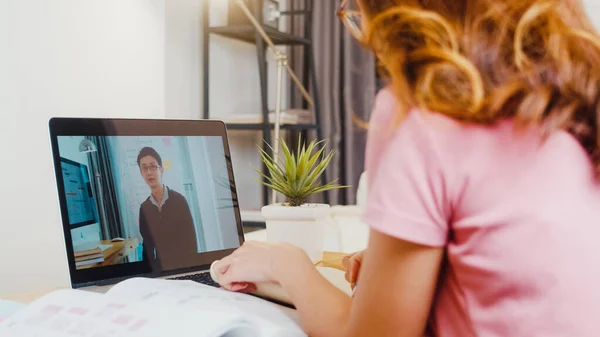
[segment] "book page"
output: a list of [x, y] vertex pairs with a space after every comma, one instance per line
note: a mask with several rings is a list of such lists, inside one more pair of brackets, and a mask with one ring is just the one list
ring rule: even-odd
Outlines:
[[249, 295], [230, 292], [190, 281], [185, 281], [139, 278], [134, 278], [119, 283], [107, 292], [106, 296], [134, 301], [147, 307], [155, 307], [159, 306], [177, 308], [181, 311], [207, 312], [212, 313], [218, 312], [241, 317], [257, 325], [261, 330], [261, 336], [278, 336], [285, 330], [285, 336], [307, 336], [300, 327], [298, 317], [295, 311]]
[[[148, 303], [137, 303], [111, 296], [76, 290], [61, 290], [45, 296], [0, 324], [0, 336], [23, 337], [154, 337], [174, 336], [184, 337], [259, 336], [256, 327], [240, 317], [226, 313], [186, 310], [163, 306], [148, 306]], [[238, 334], [231, 334], [230, 329]]]
[[14, 302], [0, 299], [0, 322], [1, 322], [7, 319], [11, 316], [13, 315], [20, 310], [21, 310], [26, 307], [26, 305], [21, 303]]

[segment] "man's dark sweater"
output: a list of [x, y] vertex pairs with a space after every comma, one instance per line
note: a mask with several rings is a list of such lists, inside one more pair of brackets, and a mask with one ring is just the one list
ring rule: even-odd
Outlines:
[[[150, 197], [141, 204], [139, 218], [140, 232], [143, 238], [144, 257], [151, 262], [152, 266], [161, 270], [179, 268], [185, 267], [190, 255], [197, 255], [197, 241], [195, 229], [189, 207], [185, 198], [180, 194], [165, 186], [168, 191], [168, 197], [160, 209], [155, 205]], [[156, 248], [156, 257], [153, 255]]]

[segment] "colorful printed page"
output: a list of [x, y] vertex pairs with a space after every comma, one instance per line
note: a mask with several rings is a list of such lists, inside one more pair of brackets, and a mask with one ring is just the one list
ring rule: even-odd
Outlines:
[[0, 336], [23, 337], [32, 337], [36, 336], [55, 337], [80, 336], [85, 337], [161, 337], [165, 336], [192, 337], [256, 337], [305, 336], [294, 320], [281, 310], [271, 303], [245, 295], [231, 293], [186, 281], [177, 281], [155, 280], [138, 278], [122, 282], [105, 295], [77, 290], [63, 290], [52, 293], [31, 304], [25, 309], [19, 311], [0, 325]]
[[181, 309], [187, 311], [205, 311], [210, 313], [216, 311], [222, 311], [249, 321], [260, 329], [260, 336], [268, 337], [273, 336], [307, 336], [300, 327], [298, 315], [295, 311], [250, 295], [234, 293], [190, 281], [178, 281], [142, 278], [133, 278], [120, 283], [107, 292], [106, 296], [133, 301], [151, 307], [162, 305]]

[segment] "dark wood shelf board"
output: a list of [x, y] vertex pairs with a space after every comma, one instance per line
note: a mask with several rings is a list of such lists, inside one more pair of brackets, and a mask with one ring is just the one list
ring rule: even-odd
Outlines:
[[[210, 27], [208, 32], [215, 34], [242, 41], [250, 43], [256, 43], [256, 29], [250, 25], [238, 25], [235, 26]], [[277, 45], [307, 45], [311, 44], [311, 41], [302, 37], [289, 34], [267, 26], [263, 26], [263, 28], [267, 34], [273, 41]]]

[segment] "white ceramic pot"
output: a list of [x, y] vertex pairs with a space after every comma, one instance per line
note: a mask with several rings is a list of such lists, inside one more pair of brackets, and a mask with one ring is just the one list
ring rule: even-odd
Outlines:
[[301, 248], [305, 251], [314, 263], [321, 261], [324, 242], [324, 232], [330, 221], [330, 206], [326, 204], [306, 204], [297, 207], [285, 206], [280, 203], [264, 206], [262, 209], [262, 214], [265, 219], [266, 224], [267, 242], [284, 242], [292, 244]]

